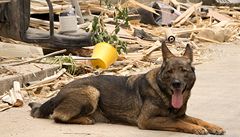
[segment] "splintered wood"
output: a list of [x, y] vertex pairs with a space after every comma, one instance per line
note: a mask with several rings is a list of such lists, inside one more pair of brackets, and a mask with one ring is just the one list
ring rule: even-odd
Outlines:
[[192, 15], [195, 10], [196, 13], [196, 10], [203, 4], [201, 2], [193, 5], [179, 16], [173, 23], [177, 26], [179, 26], [186, 22], [187, 19]]
[[[48, 5], [46, 1], [38, 0], [31, 0], [31, 14], [49, 13], [49, 9]], [[63, 0], [51, 0], [53, 6], [54, 12], [60, 12], [65, 10], [71, 6], [68, 4], [69, 3]]]

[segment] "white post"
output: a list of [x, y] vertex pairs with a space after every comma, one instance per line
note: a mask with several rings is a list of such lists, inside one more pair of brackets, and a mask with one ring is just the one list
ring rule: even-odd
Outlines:
[[79, 23], [79, 24], [83, 24], [84, 22], [84, 21], [80, 7], [78, 0], [71, 0], [72, 6], [74, 7], [75, 11], [76, 15], [77, 13], [78, 18], [77, 19]]

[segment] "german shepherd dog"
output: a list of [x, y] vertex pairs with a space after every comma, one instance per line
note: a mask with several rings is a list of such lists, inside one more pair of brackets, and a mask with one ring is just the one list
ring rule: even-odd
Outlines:
[[180, 57], [173, 55], [167, 47], [164, 41], [162, 47], [163, 63], [161, 67], [151, 70], [145, 74], [134, 75], [130, 76], [114, 76], [106, 75], [94, 76], [76, 80], [64, 86], [58, 94], [43, 104], [35, 103], [30, 103], [31, 111], [31, 116], [39, 118], [52, 118], [55, 122], [81, 124], [93, 124], [96, 122], [101, 122], [120, 123], [138, 126], [141, 129], [175, 131], [196, 134], [214, 134], [221, 135], [225, 133], [224, 129], [218, 126], [190, 116], [186, 115], [187, 103], [196, 78], [194, 68], [192, 65], [193, 55], [192, 50], [189, 45], [186, 46], [185, 53]]

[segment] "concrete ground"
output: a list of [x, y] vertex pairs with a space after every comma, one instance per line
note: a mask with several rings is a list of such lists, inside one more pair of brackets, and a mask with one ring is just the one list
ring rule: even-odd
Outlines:
[[[189, 102], [187, 112], [189, 115], [197, 117], [224, 127], [227, 132], [224, 136], [229, 137], [240, 137], [240, 91], [239, 93], [240, 86], [239, 82], [240, 78], [240, 46], [237, 41], [235, 44], [210, 47], [215, 49], [212, 59], [200, 65], [196, 66], [197, 80], [195, 86], [192, 91], [192, 95]], [[50, 120], [42, 119], [35, 119], [29, 116], [30, 108], [26, 105], [22, 108], [13, 108], [3, 112], [0, 112], [0, 136], [3, 137], [161, 137], [193, 137], [197, 135], [181, 133], [162, 131], [140, 130], [136, 127], [121, 125], [106, 124], [100, 123], [93, 125], [75, 125], [57, 124]], [[213, 135], [206, 135], [206, 137], [209, 137]]]

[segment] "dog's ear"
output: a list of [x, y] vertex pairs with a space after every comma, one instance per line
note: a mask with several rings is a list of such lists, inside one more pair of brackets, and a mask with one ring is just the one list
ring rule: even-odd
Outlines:
[[185, 53], [183, 55], [184, 57], [189, 58], [192, 63], [193, 59], [193, 52], [191, 46], [190, 48], [190, 44], [187, 44], [186, 48], [185, 49]]
[[174, 56], [171, 52], [166, 45], [165, 41], [163, 42], [162, 43], [162, 51], [163, 61], [165, 61], [169, 58]]

